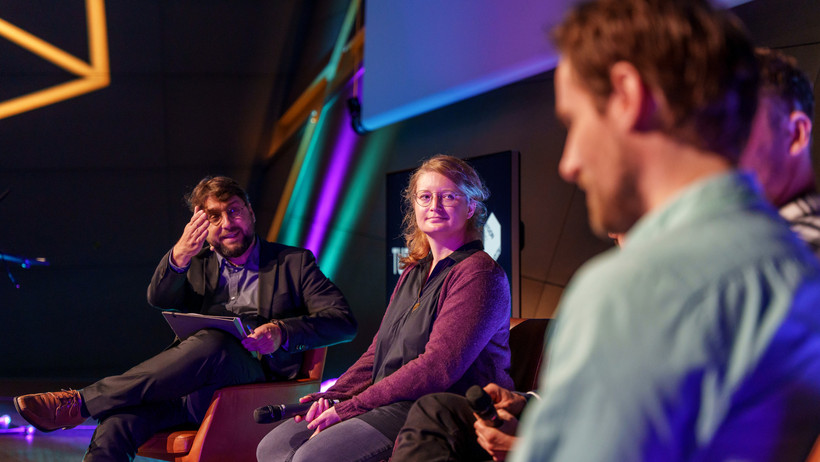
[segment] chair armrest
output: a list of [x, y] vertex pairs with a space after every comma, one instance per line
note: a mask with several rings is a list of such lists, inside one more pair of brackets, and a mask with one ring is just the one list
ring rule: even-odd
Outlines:
[[256, 461], [256, 447], [263, 437], [281, 422], [266, 424], [258, 424], [253, 419], [253, 411], [257, 408], [271, 404], [280, 404], [297, 402], [300, 397], [319, 391], [320, 381], [313, 379], [302, 379], [289, 381], [249, 384], [226, 387], [216, 391], [209, 408], [197, 434], [187, 459], [205, 461]]
[[806, 461], [807, 462], [820, 462], [820, 437], [819, 435]]

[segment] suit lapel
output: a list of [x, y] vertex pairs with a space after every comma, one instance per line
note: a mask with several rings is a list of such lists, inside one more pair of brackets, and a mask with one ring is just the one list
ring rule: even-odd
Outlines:
[[215, 252], [212, 252], [210, 258], [205, 258], [205, 273], [204, 277], [205, 281], [205, 294], [211, 294], [215, 293], [218, 287], [220, 275], [219, 260], [217, 257]]
[[258, 303], [259, 309], [258, 314], [266, 318], [270, 318], [270, 311], [272, 303], [273, 294], [276, 290], [275, 284], [277, 283], [276, 270], [278, 263], [277, 254], [273, 245], [259, 238], [260, 247], [259, 268], [259, 287], [258, 294], [259, 298]]

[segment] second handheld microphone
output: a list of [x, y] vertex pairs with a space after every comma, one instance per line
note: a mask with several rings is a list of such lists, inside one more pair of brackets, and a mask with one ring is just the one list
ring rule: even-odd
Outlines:
[[483, 388], [477, 385], [474, 385], [467, 390], [465, 397], [473, 411], [483, 420], [489, 425], [493, 427], [498, 427], [502, 425], [503, 421], [499, 417], [491, 397], [485, 392]]

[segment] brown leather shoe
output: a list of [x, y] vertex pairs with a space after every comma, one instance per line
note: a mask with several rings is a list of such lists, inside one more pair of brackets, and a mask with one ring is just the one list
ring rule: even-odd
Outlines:
[[24, 395], [14, 398], [14, 405], [19, 414], [35, 428], [45, 433], [59, 429], [67, 429], [72, 428], [84, 422], [86, 418], [81, 415], [81, 396], [77, 390], [61, 390], [63, 391]]

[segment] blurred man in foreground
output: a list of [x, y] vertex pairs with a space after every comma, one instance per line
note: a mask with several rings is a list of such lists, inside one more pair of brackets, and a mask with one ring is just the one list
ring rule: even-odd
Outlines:
[[750, 178], [733, 170], [749, 134], [757, 89], [757, 68], [751, 45], [734, 18], [703, 1], [603, 0], [578, 6], [554, 34], [563, 57], [556, 71], [556, 111], [569, 129], [559, 173], [586, 191], [590, 222], [595, 231], [627, 232], [625, 247], [592, 260], [579, 271], [562, 299], [540, 390], [543, 398], [525, 414], [513, 460], [699, 460], [802, 461], [820, 429], [820, 266], [759, 194]]

